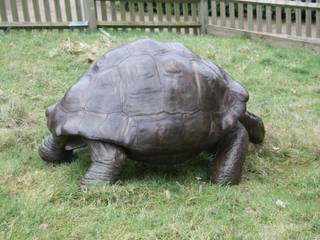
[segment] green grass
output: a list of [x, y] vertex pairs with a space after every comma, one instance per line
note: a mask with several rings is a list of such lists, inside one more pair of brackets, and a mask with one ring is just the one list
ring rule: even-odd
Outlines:
[[[89, 165], [89, 153], [83, 149], [74, 162], [57, 166], [47, 165], [38, 157], [37, 148], [43, 137], [48, 133], [44, 111], [46, 106], [60, 99], [66, 91], [88, 67], [84, 54], [61, 53], [54, 56], [50, 54], [67, 39], [92, 44], [102, 35], [98, 33], [74, 32], [22, 32], [0, 33], [0, 239], [320, 239], [320, 136], [320, 54], [299, 50], [274, 48], [270, 46], [244, 38], [220, 38], [208, 36], [186, 36], [171, 34], [152, 34], [133, 32], [124, 33], [112, 32], [113, 46], [139, 38], [148, 37], [164, 40], [176, 40], [184, 43], [198, 54], [219, 64], [246, 87], [252, 96], [248, 108], [264, 119], [267, 131], [266, 140], [262, 146], [250, 146], [241, 185], [230, 187], [221, 187], [198, 181], [197, 177], [207, 178], [207, 167], [210, 156], [203, 154], [188, 164], [173, 168], [149, 168], [131, 161], [122, 176], [122, 183], [114, 186], [97, 186], [81, 192], [78, 183]], [[286, 208], [278, 209], [275, 203], [279, 199], [286, 203]], [[165, 198], [165, 191], [170, 191], [171, 199]]]

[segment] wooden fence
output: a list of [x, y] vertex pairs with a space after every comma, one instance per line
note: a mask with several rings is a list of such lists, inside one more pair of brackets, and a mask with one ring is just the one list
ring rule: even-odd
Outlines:
[[21, 28], [88, 28], [93, 30], [102, 27], [121, 29], [133, 28], [146, 29], [150, 31], [169, 31], [198, 34], [199, 33], [211, 33], [219, 35], [226, 35], [243, 33], [256, 38], [262, 38], [274, 43], [282, 45], [312, 46], [312, 48], [320, 51], [320, 0], [201, 0], [0, 0], [0, 29]]
[[300, 0], [296, 1], [274, 0], [222, 0], [218, 1], [210, 1], [208, 8], [210, 12], [206, 21], [208, 24], [206, 27], [208, 32], [220, 35], [231, 35], [240, 33], [244, 33], [255, 38], [262, 38], [276, 44], [283, 46], [293, 45], [294, 46], [302, 46], [307, 45], [316, 50], [320, 50], [320, 0], [306, 0], [303, 2]]
[[200, 4], [201, 0], [139, 0], [137, 1], [131, 0], [126, 1], [108, 0], [14, 0], [0, 0], [0, 28], [24, 28], [31, 27], [35, 28], [74, 27], [83, 27], [93, 29], [100, 27], [125, 28], [136, 28], [162, 31], [163, 30], [197, 34], [201, 26], [200, 18], [201, 14]]

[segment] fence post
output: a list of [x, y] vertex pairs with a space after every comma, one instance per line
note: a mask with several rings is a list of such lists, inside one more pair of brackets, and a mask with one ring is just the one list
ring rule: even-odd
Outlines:
[[93, 31], [97, 29], [97, 20], [96, 15], [95, 0], [84, 0], [84, 7], [86, 18], [86, 19], [88, 22], [88, 26], [89, 30]]
[[207, 33], [208, 23], [208, 0], [200, 0], [199, 15], [200, 22], [201, 26], [201, 34], [205, 34]]

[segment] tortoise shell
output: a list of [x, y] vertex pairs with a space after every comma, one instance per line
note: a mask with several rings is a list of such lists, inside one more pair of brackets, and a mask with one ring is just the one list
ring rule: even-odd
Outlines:
[[161, 42], [148, 39], [135, 41], [112, 49], [94, 62], [79, 80], [70, 88], [62, 99], [47, 109], [48, 127], [55, 136], [78, 136], [84, 139], [98, 140], [113, 143], [128, 149], [145, 152], [159, 152], [166, 153], [178, 152], [193, 149], [200, 149], [209, 144], [217, 142], [222, 135], [236, 124], [239, 117], [245, 112], [248, 95], [247, 91], [218, 66], [201, 58], [179, 43], [171, 42]]

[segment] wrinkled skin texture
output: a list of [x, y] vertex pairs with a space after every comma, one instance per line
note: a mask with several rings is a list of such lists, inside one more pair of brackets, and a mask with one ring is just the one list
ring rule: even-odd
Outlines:
[[73, 149], [87, 146], [91, 153], [91, 165], [81, 182], [81, 187], [96, 182], [114, 183], [118, 180], [128, 158], [152, 164], [175, 164], [183, 162], [206, 150], [216, 154], [209, 167], [209, 178], [214, 184], [239, 184], [249, 140], [255, 144], [263, 142], [265, 132], [263, 122], [259, 117], [246, 111], [246, 104], [249, 98], [247, 91], [227, 73], [218, 66], [201, 58], [179, 43], [165, 42], [143, 39], [113, 49], [94, 62], [84, 75], [68, 90], [63, 99], [48, 107], [46, 112], [48, 127], [52, 134], [45, 138], [39, 149], [40, 156], [47, 162], [59, 163], [71, 161]]

